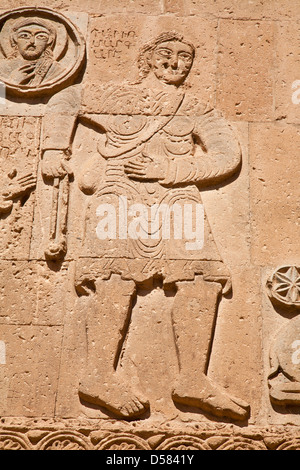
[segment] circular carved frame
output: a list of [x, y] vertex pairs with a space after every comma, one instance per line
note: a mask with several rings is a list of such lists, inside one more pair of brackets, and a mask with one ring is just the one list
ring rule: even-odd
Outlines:
[[[72, 83], [84, 64], [86, 51], [84, 37], [77, 27], [70, 20], [60, 13], [47, 8], [41, 8], [25, 7], [11, 10], [5, 13], [0, 16], [0, 48], [4, 61], [8, 56], [10, 41], [6, 34], [10, 31], [10, 27], [15, 20], [32, 18], [54, 23], [58, 34], [57, 40], [55, 45], [54, 56], [55, 60], [68, 63], [64, 69], [54, 78], [46, 81], [38, 86], [22, 85], [10, 82], [7, 78], [0, 76], [0, 81], [6, 86], [6, 91], [12, 94], [21, 96], [32, 97], [56, 92]], [[71, 48], [71, 51], [67, 50]]]
[[268, 280], [267, 283], [268, 294], [271, 300], [276, 304], [282, 307], [289, 308], [300, 309], [300, 270], [299, 266], [282, 266], [276, 270]]

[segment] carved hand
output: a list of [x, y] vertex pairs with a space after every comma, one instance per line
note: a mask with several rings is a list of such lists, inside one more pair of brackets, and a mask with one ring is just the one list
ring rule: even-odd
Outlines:
[[[3, 197], [4, 201], [10, 201], [27, 193], [34, 189], [36, 185], [36, 177], [35, 177], [31, 174], [27, 174], [27, 175], [19, 177], [19, 178], [11, 182], [3, 193]], [[5, 207], [6, 207], [10, 206], [7, 203]]]
[[44, 177], [49, 178], [63, 178], [67, 174], [72, 175], [73, 172], [69, 163], [66, 159], [65, 151], [61, 150], [45, 150], [42, 161], [42, 173]]
[[128, 177], [132, 179], [141, 180], [155, 180], [159, 181], [164, 179], [166, 175], [168, 164], [167, 159], [163, 157], [159, 159], [154, 160], [147, 156], [131, 158], [124, 166], [124, 170]]
[[10, 77], [14, 82], [20, 84], [20, 85], [24, 85], [30, 82], [31, 79], [34, 78], [36, 65], [35, 63], [31, 63], [25, 65], [14, 71], [12, 73]]

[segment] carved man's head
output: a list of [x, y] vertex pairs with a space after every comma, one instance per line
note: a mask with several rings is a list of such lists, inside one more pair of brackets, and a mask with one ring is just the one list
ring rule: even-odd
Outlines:
[[37, 60], [46, 51], [52, 51], [54, 47], [56, 38], [56, 32], [46, 23], [40, 20], [31, 19], [22, 21], [14, 25], [12, 36], [12, 44], [22, 56], [25, 60]]
[[139, 58], [140, 78], [145, 78], [151, 70], [159, 80], [165, 83], [178, 86], [182, 84], [188, 75], [193, 63], [195, 53], [195, 49], [193, 45], [187, 41], [183, 39], [183, 37], [174, 32], [167, 33], [163, 33], [150, 43], [146, 44], [142, 50]]

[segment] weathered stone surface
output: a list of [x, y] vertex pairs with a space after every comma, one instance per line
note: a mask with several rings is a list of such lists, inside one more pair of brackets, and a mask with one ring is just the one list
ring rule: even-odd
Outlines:
[[[128, 0], [88, 0], [83, 4], [81, 0], [53, 0], [51, 3], [51, 8], [63, 11], [82, 12], [86, 12], [96, 16], [105, 14], [116, 13], [144, 13], [149, 15], [156, 14], [158, 15], [162, 13], [163, 3], [159, 0], [140, 0], [136, 1]], [[5, 9], [14, 7], [16, 8], [22, 6], [28, 6], [28, 0], [15, 0], [12, 2], [8, 2], [4, 0], [1, 5], [1, 8]], [[38, 2], [36, 1], [31, 2], [30, 5], [34, 7], [49, 7], [49, 2], [42, 0]]]
[[273, 119], [273, 81], [272, 70], [274, 57], [274, 24], [270, 21], [247, 21], [221, 20], [219, 27], [219, 44], [217, 82], [217, 105], [231, 119], [247, 121], [268, 121]]
[[299, 124], [299, 108], [300, 94], [299, 90], [300, 86], [299, 77], [299, 27], [300, 29], [299, 21], [280, 22], [276, 23], [275, 35], [276, 41], [276, 56], [275, 63], [277, 71], [275, 75], [275, 116], [277, 120], [285, 119], [289, 123]]
[[252, 1], [246, 0], [166, 0], [165, 5], [166, 11], [180, 15], [196, 15], [210, 17], [239, 19], [242, 20], [257, 20], [261, 19], [268, 20], [288, 20], [299, 19], [299, 11], [300, 7], [299, 0], [295, 0], [291, 1], [287, 0], [267, 0], [269, 1], [257, 0]]
[[0, 229], [0, 449], [53, 450], [300, 450], [300, 336], [299, 316], [300, 295], [299, 214], [299, 112], [300, 100], [299, 51], [300, 1], [140, 0], [105, 1], [54, 0], [35, 2], [2, 0], [0, 7], [0, 79], [7, 88], [0, 87], [0, 160], [1, 164]]
[[1, 284], [0, 309], [0, 322], [7, 324], [32, 324], [53, 326], [63, 324], [65, 311], [66, 300], [66, 296], [70, 289], [68, 278], [68, 273], [69, 265], [66, 263], [59, 268], [55, 263], [48, 263], [36, 261], [17, 261], [0, 260], [1, 269], [0, 280]]
[[279, 265], [299, 263], [299, 188], [295, 181], [300, 172], [298, 151], [299, 145], [299, 129], [295, 126], [279, 122], [270, 124], [250, 124], [250, 131], [250, 172], [251, 186], [250, 184], [252, 223], [251, 246], [253, 263], [261, 265]]
[[39, 417], [53, 415], [55, 411], [55, 400], [57, 387], [61, 340], [61, 327], [20, 325], [0, 325], [1, 338], [5, 338], [6, 350], [6, 363], [1, 366], [1, 416], [29, 417]]

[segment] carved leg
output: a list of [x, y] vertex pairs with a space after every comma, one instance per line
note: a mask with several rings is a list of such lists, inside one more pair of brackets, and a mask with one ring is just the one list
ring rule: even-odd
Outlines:
[[212, 382], [206, 375], [207, 371], [218, 306], [221, 294], [221, 285], [217, 283], [204, 281], [201, 277], [196, 277], [193, 282], [184, 282], [178, 283], [178, 291], [175, 297], [173, 308], [173, 318], [175, 335], [179, 358], [180, 373], [175, 385], [172, 395], [175, 402], [197, 407], [210, 412], [218, 416], [224, 416], [236, 419], [245, 419], [249, 413], [249, 405], [228, 395], [223, 389]]
[[87, 335], [88, 345], [87, 366], [84, 376], [80, 382], [79, 394], [85, 401], [102, 406], [122, 417], [128, 417], [140, 415], [149, 405], [147, 401], [133, 390], [122, 375], [122, 369], [117, 367], [119, 356], [129, 323], [132, 298], [135, 291], [135, 283], [131, 281], [123, 281], [119, 275], [112, 275], [109, 280], [97, 280], [96, 285], [96, 291], [91, 298], [92, 304], [87, 314]]

